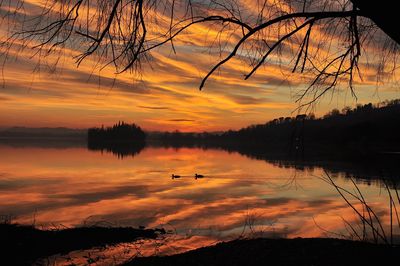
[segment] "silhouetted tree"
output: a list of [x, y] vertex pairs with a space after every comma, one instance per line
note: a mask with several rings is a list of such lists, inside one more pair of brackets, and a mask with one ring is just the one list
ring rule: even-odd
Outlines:
[[119, 157], [123, 158], [124, 156], [131, 155], [133, 156], [137, 154], [144, 148], [145, 144], [146, 135], [140, 127], [134, 124], [127, 124], [120, 121], [112, 127], [90, 128], [88, 130], [88, 148], [92, 150], [105, 150], [113, 153], [118, 155]]
[[115, 142], [143, 142], [146, 136], [142, 129], [138, 126], [134, 124], [127, 124], [123, 122], [119, 121], [118, 123], [111, 127], [103, 128], [105, 127], [99, 128], [88, 128], [88, 138], [90, 141]]
[[[362, 53], [372, 44], [388, 48], [381, 52], [381, 62], [377, 66], [377, 73], [387, 72], [385, 50], [396, 57], [400, 40], [397, 19], [397, 10], [392, 1], [332, 0], [278, 0], [274, 1], [262, 0], [252, 1], [252, 6], [237, 0], [209, 0], [205, 1], [187, 0], [90, 0], [43, 1], [43, 12], [36, 16], [31, 12], [27, 12], [30, 3], [24, 0], [0, 1], [2, 17], [13, 21], [7, 24], [9, 35], [3, 47], [5, 51], [15, 42], [23, 45], [32, 44], [39, 56], [57, 50], [58, 48], [71, 47], [82, 52], [75, 58], [78, 65], [87, 57], [96, 55], [103, 65], [113, 65], [118, 73], [138, 69], [143, 61], [150, 58], [152, 49], [169, 44], [175, 52], [174, 39], [196, 24], [206, 24], [219, 32], [215, 38], [220, 50], [221, 60], [213, 66], [203, 78], [200, 84], [201, 90], [211, 75], [234, 57], [244, 61], [250, 68], [244, 79], [249, 78], [275, 54], [291, 54], [293, 59], [291, 64], [292, 72], [299, 72], [312, 77], [309, 87], [298, 93], [298, 100], [306, 105], [317, 100], [328, 91], [335, 88], [342, 80], [347, 80], [349, 88], [354, 96], [353, 85], [355, 76], [361, 75], [359, 65]], [[385, 40], [377, 29], [381, 29], [394, 41]], [[285, 60], [280, 63], [287, 67], [289, 63]], [[222, 41], [221, 34], [228, 36]]]

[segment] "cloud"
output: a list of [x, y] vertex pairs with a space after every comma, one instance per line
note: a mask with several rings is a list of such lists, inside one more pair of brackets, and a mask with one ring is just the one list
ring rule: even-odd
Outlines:
[[55, 198], [60, 198], [76, 204], [84, 204], [92, 202], [96, 202], [102, 200], [112, 199], [124, 197], [128, 195], [133, 196], [139, 198], [147, 197], [149, 192], [149, 187], [142, 185], [129, 185], [125, 186], [116, 186], [108, 188], [101, 188], [95, 191], [84, 192], [80, 191], [79, 193], [67, 193], [57, 194]]
[[196, 120], [188, 119], [170, 119], [167, 121], [176, 122], [192, 122]]
[[253, 105], [263, 103], [267, 101], [268, 99], [252, 97], [253, 96], [239, 95], [232, 94], [227, 96], [235, 102], [239, 104], [246, 105]]
[[0, 101], [7, 101], [12, 100], [8, 97], [6, 97], [0, 96]]
[[[24, 179], [14, 180], [4, 179], [0, 179], [0, 191], [7, 192], [7, 191], [21, 189], [34, 186], [45, 186], [59, 184], [62, 182], [59, 179], [55, 178], [50, 178], [43, 180], [32, 179], [34, 178], [30, 179]], [[10, 176], [10, 174], [4, 173], [0, 173], [0, 178], [8, 176]]]
[[[45, 201], [38, 202], [34, 201], [30, 202], [28, 200], [32, 193], [26, 193], [25, 204], [17, 203], [12, 203], [10, 202], [2, 206], [3, 213], [13, 213], [17, 215], [28, 215], [35, 210], [39, 210], [43, 212], [50, 210], [56, 210], [62, 208], [72, 208], [78, 206], [83, 206], [96, 203], [103, 201], [128, 197], [133, 198], [140, 198], [147, 197], [149, 191], [147, 187], [142, 185], [130, 185], [122, 186], [109, 187], [97, 187], [93, 188], [93, 191], [86, 192], [81, 190], [76, 191], [73, 193], [54, 193], [46, 197]], [[39, 191], [44, 185], [47, 189], [51, 189], [55, 186], [63, 186], [62, 181], [58, 180], [47, 180], [31, 182], [27, 181], [23, 183], [11, 182], [7, 182], [0, 186], [0, 190], [6, 191], [8, 192], [12, 190], [17, 191], [22, 191], [35, 188], [36, 187]]]
[[141, 108], [155, 110], [167, 110], [171, 109], [170, 107], [160, 106], [146, 106], [140, 105], [137, 107]]

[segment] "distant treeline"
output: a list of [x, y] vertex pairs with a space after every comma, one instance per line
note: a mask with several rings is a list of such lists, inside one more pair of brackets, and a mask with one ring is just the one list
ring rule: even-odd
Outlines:
[[[252, 125], [241, 129], [215, 133], [206, 132], [200, 133], [162, 132], [147, 133], [150, 145], [160, 145], [166, 147], [190, 147], [215, 148], [239, 152], [246, 155], [260, 159], [264, 159], [273, 154], [273, 158], [292, 156], [297, 157], [310, 156], [351, 154], [352, 156], [376, 154], [383, 152], [400, 152], [400, 100], [393, 100], [373, 105], [374, 104], [359, 105], [354, 108], [347, 107], [340, 111], [335, 109], [320, 118], [316, 118], [314, 114], [301, 114], [294, 117], [281, 117], [270, 121], [264, 124]], [[122, 121], [112, 127], [92, 128], [88, 130], [88, 148], [93, 149], [105, 149], [123, 156], [129, 154], [133, 155], [140, 151], [144, 146], [146, 135], [140, 127], [134, 124], [129, 125]]]
[[0, 129], [0, 138], [9, 139], [33, 139], [31, 140], [38, 139], [48, 140], [55, 139], [62, 140], [69, 139], [80, 139], [84, 140], [86, 135], [86, 129], [74, 129], [62, 127], [54, 128], [45, 128], [47, 127], [40, 128], [18, 127], [13, 127], [9, 128]]
[[140, 152], [144, 148], [145, 144], [146, 135], [142, 129], [138, 126], [134, 124], [128, 124], [124, 122], [119, 122], [112, 127], [90, 128], [88, 130], [88, 148], [92, 150], [105, 150], [113, 153], [121, 157], [129, 155], [133, 156]]
[[194, 146], [217, 147], [230, 150], [248, 150], [254, 153], [267, 150], [278, 150], [288, 153], [301, 153], [305, 151], [326, 150], [326, 152], [339, 151], [349, 151], [363, 153], [389, 151], [399, 151], [400, 145], [400, 100], [392, 100], [375, 105], [371, 104], [359, 105], [355, 108], [346, 107], [341, 111], [335, 109], [319, 119], [312, 114], [302, 114], [295, 117], [281, 117], [270, 121], [264, 124], [253, 125], [237, 130], [231, 130], [219, 133], [191, 133], [169, 132], [156, 134], [152, 136], [164, 144], [172, 146]]
[[[145, 137], [147, 145], [159, 147], [170, 147], [174, 148], [191, 147], [206, 149], [219, 149], [231, 152], [237, 152], [248, 157], [273, 163], [282, 167], [294, 167], [300, 169], [318, 167], [322, 167], [332, 173], [343, 172], [353, 177], [365, 179], [369, 182], [375, 178], [385, 177], [391, 180], [397, 178], [400, 166], [398, 163], [400, 147], [400, 100], [394, 100], [374, 105], [370, 104], [360, 105], [354, 108], [347, 107], [340, 111], [335, 109], [320, 118], [316, 118], [313, 114], [299, 115], [292, 117], [281, 117], [259, 125], [253, 125], [237, 130], [231, 130], [223, 132], [184, 133], [180, 132], [153, 132], [145, 134], [138, 126], [119, 123], [110, 128], [103, 128], [89, 129], [88, 149], [112, 152], [122, 158], [126, 156], [136, 156], [145, 146]], [[133, 128], [132, 132], [140, 133], [123, 133], [125, 128]]]

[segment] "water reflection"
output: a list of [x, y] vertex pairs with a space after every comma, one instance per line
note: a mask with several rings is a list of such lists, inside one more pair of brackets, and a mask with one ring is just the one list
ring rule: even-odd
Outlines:
[[125, 157], [133, 157], [139, 154], [145, 147], [145, 143], [139, 142], [141, 143], [130, 142], [132, 143], [125, 143], [127, 142], [119, 143], [110, 143], [92, 142], [88, 142], [87, 146], [89, 150], [104, 152], [104, 151], [109, 152], [115, 155], [119, 158], [122, 159]]
[[[399, 186], [397, 177], [400, 172], [400, 166], [398, 162], [400, 154], [395, 153], [385, 154], [358, 156], [352, 157], [347, 155], [340, 157], [335, 157], [317, 152], [305, 157], [294, 157], [289, 154], [285, 153], [266, 151], [262, 149], [249, 149], [239, 146], [232, 145], [228, 146], [216, 146], [204, 144], [193, 144], [186, 146], [186, 144], [150, 142], [147, 146], [154, 148], [173, 149], [178, 150], [184, 148], [207, 150], [222, 150], [231, 153], [238, 153], [251, 159], [258, 160], [263, 160], [276, 166], [283, 168], [293, 168], [300, 171], [311, 170], [315, 168], [322, 168], [332, 173], [338, 173], [350, 178], [354, 178], [367, 184], [380, 183], [383, 179], [391, 188]], [[121, 159], [128, 156], [134, 157], [140, 153], [145, 147], [145, 143], [132, 143], [128, 146], [126, 143], [116, 144], [100, 144], [88, 143], [88, 150], [104, 152], [109, 152]], [[201, 173], [197, 178], [202, 178]], [[175, 175], [177, 179], [179, 175]]]
[[[13, 215], [16, 222], [49, 226], [56, 224], [74, 226], [90, 221], [105, 221], [120, 225], [124, 225], [169, 228], [185, 239], [193, 237], [204, 240], [192, 243], [195, 247], [207, 244], [213, 241], [233, 238], [249, 232], [257, 232], [264, 236], [303, 237], [325, 236], [329, 232], [346, 233], [346, 227], [343, 221], [358, 222], [357, 217], [332, 187], [319, 178], [325, 174], [323, 168], [318, 166], [299, 168], [285, 161], [256, 160], [238, 153], [212, 149], [147, 147], [134, 153], [120, 152], [122, 160], [110, 153], [102, 153], [81, 147], [64, 148], [66, 149], [35, 147], [18, 148], [0, 145], [0, 214]], [[370, 205], [382, 218], [384, 224], [389, 225], [388, 199], [382, 191], [382, 183], [370, 181], [369, 185], [363, 182], [358, 183]], [[341, 171], [332, 171], [332, 175], [336, 182], [345, 188], [353, 189], [353, 185]], [[206, 177], [195, 179], [195, 173], [201, 174]], [[182, 177], [172, 179], [172, 173]], [[131, 157], [126, 154], [136, 155]]]

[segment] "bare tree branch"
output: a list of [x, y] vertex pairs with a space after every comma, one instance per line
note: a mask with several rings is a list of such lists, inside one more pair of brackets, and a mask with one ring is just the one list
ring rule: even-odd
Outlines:
[[[1, 20], [9, 21], [8, 36], [0, 46], [0, 52], [5, 55], [13, 42], [22, 42], [23, 47], [34, 48], [34, 55], [41, 56], [69, 47], [80, 52], [75, 58], [78, 67], [87, 57], [96, 56], [102, 69], [112, 64], [117, 74], [139, 69], [143, 62], [151, 57], [151, 52], [169, 43], [174, 53], [178, 53], [176, 39], [187, 31], [194, 29], [195, 25], [204, 24], [217, 31], [219, 40], [208, 44], [219, 46], [221, 59], [209, 69], [200, 82], [199, 89], [203, 89], [208, 79], [222, 66], [236, 56], [243, 61], [249, 61], [250, 71], [244, 76], [245, 80], [253, 76], [261, 66], [268, 65], [267, 60], [274, 54], [287, 56], [290, 49], [294, 49], [292, 72], [297, 72], [306, 77], [314, 76], [296, 100], [300, 108], [316, 103], [327, 91], [332, 91], [345, 80], [352, 94], [356, 99], [355, 84], [356, 78], [361, 80], [361, 70], [359, 64], [363, 49], [369, 44], [372, 30], [378, 24], [395, 42], [397, 35], [381, 15], [372, 14], [370, 6], [359, 0], [299, 0], [257, 1], [255, 9], [248, 8], [238, 0], [211, 0], [206, 2], [187, 0], [69, 0], [62, 1], [48, 0], [43, 3], [42, 10], [38, 16], [25, 11], [24, 5], [29, 3], [23, 0], [19, 0], [7, 5], [4, 0], [0, 2]], [[385, 72], [385, 66], [379, 66], [379, 72]], [[228, 37], [221, 39], [222, 33], [226, 33]], [[281, 60], [280, 65], [287, 67]], [[383, 58], [382, 64], [387, 65]], [[391, 50], [391, 55], [397, 51]], [[5, 61], [9, 56], [3, 56]]]

